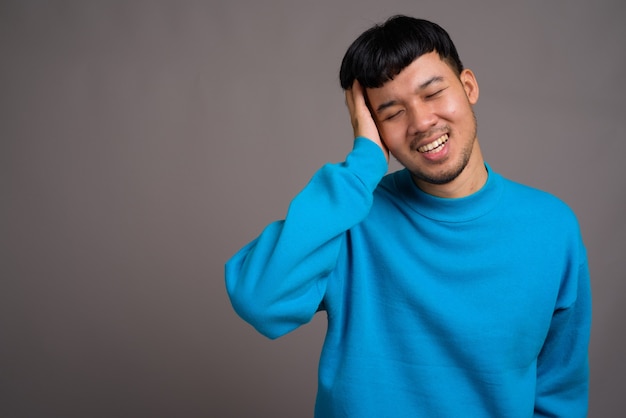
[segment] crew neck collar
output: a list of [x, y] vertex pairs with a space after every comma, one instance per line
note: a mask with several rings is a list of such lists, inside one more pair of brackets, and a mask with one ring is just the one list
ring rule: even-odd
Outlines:
[[476, 192], [468, 196], [460, 198], [446, 198], [434, 196], [423, 191], [415, 184], [409, 171], [404, 169], [396, 173], [396, 186], [402, 198], [413, 210], [426, 217], [434, 220], [446, 222], [466, 222], [484, 215], [493, 209], [497, 203], [501, 195], [503, 185], [501, 176], [493, 172], [490, 166], [485, 163], [488, 175], [486, 183]]

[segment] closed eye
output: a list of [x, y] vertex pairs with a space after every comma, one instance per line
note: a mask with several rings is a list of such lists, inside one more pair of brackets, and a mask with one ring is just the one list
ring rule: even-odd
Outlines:
[[433, 98], [438, 96], [447, 88], [443, 88], [439, 90], [438, 90], [435, 92], [426, 96], [427, 99]]
[[400, 115], [402, 112], [403, 114], [403, 110], [400, 110], [388, 116], [383, 119], [384, 121], [388, 121], [393, 119]]

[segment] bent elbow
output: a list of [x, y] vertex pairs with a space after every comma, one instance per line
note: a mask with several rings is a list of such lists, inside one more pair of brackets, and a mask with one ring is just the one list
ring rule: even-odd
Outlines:
[[318, 309], [320, 301], [310, 295], [302, 294], [294, 298], [278, 298], [265, 292], [255, 291], [254, 287], [233, 285], [226, 288], [234, 310], [242, 319], [251, 325], [261, 334], [271, 339], [275, 339], [286, 334], [311, 321]]
[[260, 299], [252, 294], [237, 291], [233, 292], [229, 292], [229, 297], [232, 306], [237, 315], [263, 335], [268, 338], [273, 339], [280, 337], [283, 333], [276, 331], [275, 320], [272, 315], [270, 307], [265, 303], [261, 303]]

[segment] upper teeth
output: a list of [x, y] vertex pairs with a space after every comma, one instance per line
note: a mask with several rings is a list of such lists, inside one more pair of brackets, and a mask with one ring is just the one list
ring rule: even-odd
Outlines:
[[445, 134], [440, 137], [434, 141], [428, 144], [422, 146], [418, 148], [419, 153], [424, 153], [430, 151], [439, 147], [445, 143], [448, 139], [448, 134]]

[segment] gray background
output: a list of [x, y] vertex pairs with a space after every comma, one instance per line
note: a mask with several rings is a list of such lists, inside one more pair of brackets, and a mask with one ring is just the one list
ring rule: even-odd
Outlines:
[[552, 192], [570, 204], [579, 216], [589, 253], [594, 293], [594, 324], [591, 349], [591, 417], [611, 417], [626, 409], [625, 395], [624, 272], [626, 181], [624, 120], [626, 15], [622, 1], [334, 1], [27, 1], [1, 1], [0, 7], [0, 417], [311, 417], [316, 388], [316, 367], [324, 333], [324, 316], [277, 341], [267, 340], [238, 318], [230, 307], [223, 284], [223, 264], [235, 251], [257, 235], [267, 223], [283, 217], [289, 201], [323, 163], [341, 161], [352, 145], [351, 131], [337, 77], [340, 60], [349, 43], [372, 24], [399, 12], [434, 20], [449, 30], [467, 67], [474, 69], [482, 92], [477, 108], [482, 146], [489, 164], [506, 176]]

